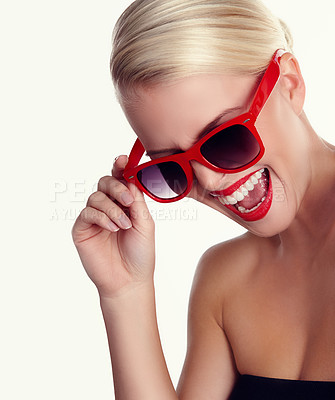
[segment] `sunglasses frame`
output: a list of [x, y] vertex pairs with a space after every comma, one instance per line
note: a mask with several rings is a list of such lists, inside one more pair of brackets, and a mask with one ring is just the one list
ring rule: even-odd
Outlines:
[[[235, 173], [243, 171], [254, 165], [263, 157], [265, 150], [263, 143], [255, 126], [255, 123], [260, 112], [266, 103], [280, 77], [280, 59], [287, 51], [280, 49], [275, 52], [267, 69], [264, 74], [262, 79], [255, 94], [249, 111], [234, 118], [220, 125], [209, 132], [189, 149], [187, 151], [163, 157], [138, 165], [145, 151], [145, 149], [139, 139], [137, 139], [130, 153], [128, 161], [123, 174], [124, 179], [129, 182], [133, 183], [144, 193], [154, 200], [163, 203], [175, 202], [185, 197], [190, 192], [193, 182], [193, 170], [189, 161], [194, 160], [216, 172], [229, 173]], [[247, 164], [235, 169], [225, 169], [217, 167], [204, 158], [200, 151], [201, 146], [214, 135], [223, 130], [234, 125], [243, 125], [251, 132], [256, 139], [260, 147], [260, 152], [254, 159]], [[147, 167], [169, 161], [177, 163], [184, 171], [187, 181], [187, 187], [183, 193], [175, 197], [166, 199], [160, 198], [148, 191], [142, 184], [137, 177], [138, 172]]]

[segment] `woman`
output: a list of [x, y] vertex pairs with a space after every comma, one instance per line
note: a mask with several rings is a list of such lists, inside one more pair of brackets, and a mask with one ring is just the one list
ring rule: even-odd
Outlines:
[[[260, 0], [136, 0], [123, 14], [116, 25], [111, 63], [112, 76], [120, 103], [138, 138], [129, 157], [120, 155], [114, 162], [112, 175], [100, 179], [97, 192], [93, 193], [73, 226], [72, 235], [85, 270], [98, 289], [109, 341], [117, 399], [312, 399], [334, 399], [335, 391], [335, 278], [333, 265], [335, 232], [333, 198], [335, 187], [335, 148], [316, 135], [303, 110], [305, 86], [296, 57], [292, 53], [292, 41], [286, 26], [268, 11]], [[154, 225], [143, 196], [143, 191], [157, 201], [168, 202], [190, 196], [234, 220], [248, 230], [245, 235], [210, 248], [199, 261], [190, 298], [187, 355], [177, 390], [172, 385], [161, 348], [155, 313], [155, 297], [153, 281], [155, 251], [154, 240]], [[153, 161], [138, 165], [145, 150]]]

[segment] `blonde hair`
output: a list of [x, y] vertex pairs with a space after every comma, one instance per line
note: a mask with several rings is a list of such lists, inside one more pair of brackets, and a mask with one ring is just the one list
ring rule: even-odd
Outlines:
[[292, 37], [285, 23], [272, 14], [260, 0], [136, 0], [124, 11], [116, 24], [113, 34], [113, 46], [110, 65], [113, 82], [118, 96], [124, 98], [139, 85], [154, 85], [175, 80], [196, 74], [207, 73], [250, 74], [260, 75], [264, 72], [275, 50], [281, 48], [292, 52]]

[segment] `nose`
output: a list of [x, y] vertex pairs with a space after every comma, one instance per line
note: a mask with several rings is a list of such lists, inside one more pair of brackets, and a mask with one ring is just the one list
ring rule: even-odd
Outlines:
[[214, 171], [194, 160], [193, 160], [191, 161], [190, 161], [192, 168], [197, 180], [199, 183], [205, 190], [212, 191], [220, 189], [220, 184], [225, 175], [224, 173]]

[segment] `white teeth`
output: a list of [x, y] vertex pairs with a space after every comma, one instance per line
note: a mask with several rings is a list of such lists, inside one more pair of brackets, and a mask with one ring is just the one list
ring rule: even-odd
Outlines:
[[240, 188], [241, 191], [244, 197], [248, 195], [248, 191], [249, 192], [247, 188], [242, 185]]
[[[264, 169], [261, 169], [253, 174], [250, 178], [233, 193], [229, 196], [221, 196], [213, 194], [213, 196], [217, 198], [223, 205], [235, 205], [239, 202], [243, 201], [246, 196], [252, 191], [259, 182], [259, 180], [262, 176]], [[239, 206], [238, 209], [241, 213], [249, 213], [257, 209], [262, 203], [266, 197], [265, 195], [261, 200], [256, 206], [249, 210], [243, 207]]]
[[245, 199], [244, 198], [245, 196], [241, 193], [243, 192], [237, 191], [232, 194], [232, 195], [237, 201], [241, 201]]
[[221, 204], [222, 203], [224, 205], [229, 205], [229, 202], [227, 201], [226, 200], [224, 197], [217, 197]]
[[254, 188], [254, 184], [249, 180], [247, 181], [246, 181], [244, 185], [245, 185], [245, 187], [249, 190], [247, 191], [252, 191]]
[[228, 203], [232, 205], [237, 204], [238, 201], [233, 197], [231, 196], [226, 196], [225, 200], [229, 202]]

